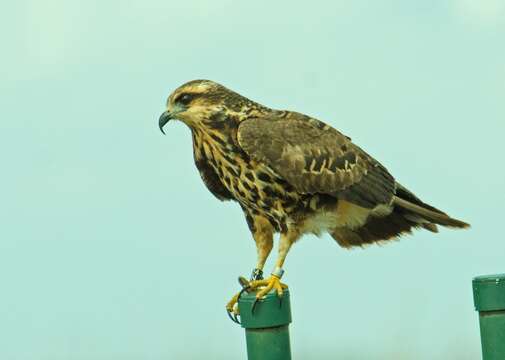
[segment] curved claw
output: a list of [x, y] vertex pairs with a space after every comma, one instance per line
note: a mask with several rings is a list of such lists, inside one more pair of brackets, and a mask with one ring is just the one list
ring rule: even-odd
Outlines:
[[241, 324], [239, 320], [238, 319], [236, 314], [233, 314], [233, 317], [232, 314], [228, 309], [226, 309], [228, 317], [234, 322], [240, 325]]
[[242, 284], [241, 279], [245, 279], [243, 277], [239, 277], [239, 281], [243, 287], [240, 292], [236, 295], [235, 294], [236, 299], [237, 300], [233, 299], [231, 305], [229, 304], [226, 309], [228, 317], [234, 322], [240, 325], [241, 323], [238, 317], [239, 313], [238, 315], [234, 310], [229, 310], [233, 307], [232, 306], [237, 304], [241, 297], [244, 292], [248, 292], [250, 290], [250, 286], [248, 281], [246, 279], [246, 282]]
[[236, 323], [240, 325], [241, 325], [241, 322], [238, 318], [238, 314], [234, 314], [233, 316]]
[[239, 293], [237, 298], [237, 302], [239, 301], [241, 297], [244, 292], [248, 292], [250, 290], [250, 286], [247, 286], [243, 288]]
[[255, 298], [255, 299], [252, 306], [251, 310], [251, 314], [254, 315], [255, 309], [257, 305], [257, 304], [260, 300], [260, 298]]

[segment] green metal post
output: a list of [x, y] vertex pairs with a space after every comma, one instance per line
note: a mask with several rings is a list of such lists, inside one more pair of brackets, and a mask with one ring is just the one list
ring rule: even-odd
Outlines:
[[252, 309], [255, 298], [255, 293], [244, 293], [240, 298], [238, 303], [241, 323], [246, 332], [247, 352], [249, 360], [291, 360], [291, 355], [289, 333], [289, 325], [291, 322], [291, 315], [289, 291], [285, 290], [281, 302], [275, 292], [271, 292], [262, 300], [257, 303], [253, 314]]
[[473, 279], [473, 291], [475, 308], [479, 313], [479, 317], [483, 360], [501, 360], [505, 359], [505, 274], [493, 275], [479, 276]]

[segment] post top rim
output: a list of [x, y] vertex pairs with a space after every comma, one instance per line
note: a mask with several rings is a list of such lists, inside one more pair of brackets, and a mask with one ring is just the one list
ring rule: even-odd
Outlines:
[[497, 282], [505, 281], [505, 273], [501, 273], [503, 274], [483, 275], [477, 276], [473, 278], [473, 282], [475, 283], [490, 282], [496, 283]]

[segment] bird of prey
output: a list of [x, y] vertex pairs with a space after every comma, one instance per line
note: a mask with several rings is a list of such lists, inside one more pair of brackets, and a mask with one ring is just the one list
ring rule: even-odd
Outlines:
[[[168, 98], [165, 110], [159, 119], [161, 132], [169, 120], [178, 119], [188, 126], [192, 133], [194, 159], [204, 184], [218, 199], [236, 201], [241, 207], [257, 247], [257, 262], [249, 282], [245, 285], [248, 290], [256, 291], [256, 299], [260, 299], [273, 289], [280, 298], [287, 286], [281, 282], [284, 262], [291, 247], [302, 235], [309, 233], [319, 235], [326, 232], [342, 247], [348, 248], [395, 239], [417, 227], [436, 233], [438, 225], [454, 228], [467, 228], [469, 224], [453, 218], [423, 201], [395, 180], [384, 166], [352, 142], [350, 138], [323, 122], [298, 112], [275, 110], [257, 103], [215, 82], [207, 80], [194, 80], [180, 86]], [[278, 256], [274, 270], [268, 278], [263, 279], [263, 268], [273, 246], [274, 233], [280, 233]], [[226, 306], [228, 312], [238, 314], [236, 294]]]

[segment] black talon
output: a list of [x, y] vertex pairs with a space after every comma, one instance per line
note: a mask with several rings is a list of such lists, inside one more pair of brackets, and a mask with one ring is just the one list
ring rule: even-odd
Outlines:
[[232, 318], [231, 312], [227, 309], [226, 309], [228, 317], [234, 322], [240, 325], [241, 324], [239, 320], [238, 319], [236, 314], [232, 315], [234, 316]]
[[251, 310], [251, 314], [254, 315], [255, 309], [260, 299], [258, 298], [256, 298], [253, 303]]
[[251, 287], [247, 286], [243, 288], [239, 293], [237, 300], [237, 302], [239, 301], [241, 297], [244, 292], [249, 292], [247, 291], [251, 289], [249, 288]]
[[[237, 304], [240, 299], [242, 295], [244, 292], [248, 292], [250, 289], [249, 281], [243, 277], [239, 275], [238, 280], [239, 284], [243, 287], [242, 288], [238, 295], [237, 300]], [[242, 324], [238, 318], [238, 315], [232, 312], [231, 313], [228, 309], [226, 309], [228, 317], [234, 322], [240, 325]], [[233, 317], [232, 314], [232, 313], [233, 313]]]
[[283, 296], [278, 297], [279, 299], [279, 309], [282, 308], [283, 298]]
[[241, 323], [239, 319], [238, 320], [238, 315], [236, 314], [234, 314], [234, 319], [237, 324], [241, 325]]

